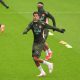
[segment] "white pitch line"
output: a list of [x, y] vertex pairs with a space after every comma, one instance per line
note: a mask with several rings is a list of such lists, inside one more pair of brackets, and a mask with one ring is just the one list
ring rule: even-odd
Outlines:
[[72, 48], [72, 46], [68, 44], [66, 44], [65, 47], [70, 48]]
[[72, 46], [66, 42], [62, 40], [58, 43], [62, 44], [67, 48], [72, 48]]
[[0, 14], [30, 14], [34, 12], [32, 12], [1, 12]]
[[[1, 12], [0, 14], [29, 14], [35, 12], [33, 11], [22, 11], [24, 12], [20, 11], [18, 12], [14, 11], [16, 12]], [[51, 13], [58, 14], [80, 14], [80, 11], [73, 12], [67, 11], [66, 12], [64, 11], [59, 12], [61, 11], [57, 12], [59, 11], [53, 12], [55, 11], [51, 12]]]

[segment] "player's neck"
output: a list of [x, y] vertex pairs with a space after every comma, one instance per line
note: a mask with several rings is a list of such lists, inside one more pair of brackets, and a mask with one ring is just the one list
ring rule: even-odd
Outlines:
[[41, 12], [45, 12], [44, 11], [43, 7], [39, 8], [38, 7], [38, 12], [43, 13]]

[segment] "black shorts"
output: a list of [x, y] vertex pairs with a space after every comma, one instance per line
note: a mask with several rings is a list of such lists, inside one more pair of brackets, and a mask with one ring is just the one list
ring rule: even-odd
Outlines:
[[45, 41], [47, 39], [49, 30], [48, 29], [44, 29], [44, 33]]
[[33, 43], [32, 53], [32, 57], [37, 56], [39, 58], [41, 56], [41, 52], [42, 52], [44, 46], [45, 40], [44, 40], [39, 43]]

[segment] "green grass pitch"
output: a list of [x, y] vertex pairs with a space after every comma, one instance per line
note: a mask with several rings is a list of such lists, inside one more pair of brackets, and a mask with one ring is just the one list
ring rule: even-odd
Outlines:
[[[0, 32], [0, 80], [80, 80], [80, 29], [80, 0], [41, 0], [4, 0], [10, 7], [10, 9], [5, 9], [0, 3], [0, 23], [4, 24], [6, 25], [4, 34]], [[59, 34], [61, 33], [54, 32], [54, 36], [49, 36], [47, 40], [48, 43], [50, 47], [54, 53], [52, 59], [49, 61], [54, 63], [54, 70], [52, 74], [49, 74], [46, 66], [43, 66], [44, 70], [46, 71], [47, 75], [46, 77], [39, 78], [35, 75], [39, 74], [39, 70], [36, 67], [34, 63], [31, 55], [32, 55], [31, 51], [33, 40], [33, 36], [31, 30], [26, 36], [22, 35], [22, 33], [25, 28], [32, 19], [32, 12], [37, 10], [36, 5], [36, 3], [39, 1], [43, 1], [45, 5], [45, 9], [51, 13], [52, 14], [53, 14], [56, 20], [56, 23], [59, 28], [65, 28], [66, 30], [67, 31], [63, 34]], [[60, 40], [63, 40], [67, 42], [72, 45], [73, 49], [69, 49], [60, 44], [59, 43]], [[41, 56], [44, 60], [45, 54], [46, 53], [42, 52], [42, 56]], [[50, 23], [51, 25], [51, 22]]]

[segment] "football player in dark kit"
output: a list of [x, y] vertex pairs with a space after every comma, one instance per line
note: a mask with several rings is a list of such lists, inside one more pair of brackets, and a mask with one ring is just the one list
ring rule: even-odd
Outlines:
[[[37, 5], [38, 10], [40, 18], [40, 20], [46, 22], [48, 25], [48, 18], [52, 20], [53, 26], [54, 27], [56, 27], [56, 23], [54, 18], [49, 12], [45, 11], [43, 7], [44, 7], [44, 6], [43, 2], [38, 2]], [[43, 49], [46, 53], [46, 55], [45, 60], [49, 60], [52, 56], [52, 52], [50, 48], [49, 48], [47, 43], [46, 42]], [[46, 38], [47, 38], [49, 30], [45, 29], [44, 31]]]
[[32, 30], [34, 37], [33, 45], [32, 52], [32, 56], [34, 61], [36, 65], [40, 71], [40, 74], [38, 75], [39, 77], [43, 76], [47, 75], [46, 74], [41, 65], [39, 64], [42, 63], [48, 66], [49, 72], [50, 73], [52, 73], [53, 67], [53, 63], [43, 60], [39, 58], [41, 55], [42, 49], [43, 51], [44, 44], [46, 40], [46, 39], [43, 35], [45, 34], [43, 32], [45, 28], [48, 29], [52, 29], [53, 31], [57, 31], [63, 33], [64, 33], [64, 31], [66, 30], [62, 29], [55, 28], [47, 24], [46, 23], [39, 20], [40, 18], [38, 12], [34, 12], [33, 15], [33, 20], [24, 31], [23, 34], [28, 34], [26, 33], [30, 30]]
[[3, 0], [0, 0], [0, 3], [5, 7], [8, 9], [9, 8], [8, 4], [7, 6]]

